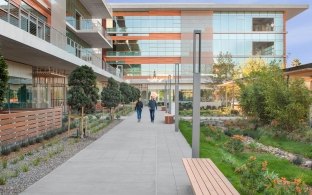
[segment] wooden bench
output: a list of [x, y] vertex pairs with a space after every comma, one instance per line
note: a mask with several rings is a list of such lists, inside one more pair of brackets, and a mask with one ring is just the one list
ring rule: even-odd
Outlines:
[[188, 175], [193, 188], [194, 194], [199, 195], [239, 195], [238, 191], [236, 190], [228, 180], [210, 159], [198, 158], [184, 158], [183, 161], [186, 171]]

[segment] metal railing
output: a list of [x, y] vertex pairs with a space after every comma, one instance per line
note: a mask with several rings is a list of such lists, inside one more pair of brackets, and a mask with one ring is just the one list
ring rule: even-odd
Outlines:
[[[122, 76], [118, 75], [116, 69], [102, 60], [102, 56], [99, 56], [94, 53], [92, 49], [83, 47], [79, 44], [68, 37], [63, 33], [52, 27], [37, 16], [34, 15], [20, 7], [17, 15], [17, 13], [14, 14], [10, 13], [10, 9], [7, 11], [0, 7], [1, 19], [33, 35], [54, 45], [80, 58], [85, 61], [90, 63], [116, 76]], [[8, 1], [9, 5], [14, 4], [14, 2]]]
[[108, 33], [107, 32], [103, 27], [101, 23], [98, 21], [90, 19], [87, 19], [77, 20], [70, 17], [71, 18], [67, 18], [66, 20], [71, 26], [77, 30], [88, 31], [94, 32], [98, 32], [104, 36], [108, 42], [112, 45], [112, 40]]

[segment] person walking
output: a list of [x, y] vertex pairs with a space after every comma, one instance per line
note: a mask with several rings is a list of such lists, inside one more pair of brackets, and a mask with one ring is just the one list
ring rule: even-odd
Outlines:
[[137, 118], [139, 123], [141, 119], [141, 115], [143, 107], [143, 102], [142, 104], [141, 98], [139, 98], [135, 106], [135, 109], [137, 113]]
[[150, 109], [150, 114], [151, 122], [154, 123], [155, 114], [155, 110], [157, 110], [157, 104], [155, 98], [156, 97], [151, 96], [151, 98], [148, 103], [149, 111]]

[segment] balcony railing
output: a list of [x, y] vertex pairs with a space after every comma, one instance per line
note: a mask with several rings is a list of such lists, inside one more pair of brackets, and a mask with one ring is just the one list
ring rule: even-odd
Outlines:
[[101, 23], [95, 20], [90, 19], [86, 19], [78, 20], [71, 18], [73, 17], [68, 17], [66, 20], [69, 24], [77, 30], [93, 32], [98, 32], [104, 36], [108, 42], [112, 45], [112, 40], [111, 38], [105, 29], [103, 28]]
[[38, 17], [32, 14], [28, 11], [20, 7], [18, 11], [14, 10], [14, 14], [9, 11], [13, 9], [6, 9], [12, 6], [16, 7], [13, 1], [8, 1], [8, 7], [0, 7], [0, 19], [1, 19], [19, 28], [24, 30], [29, 33], [58, 47], [82, 59], [83, 60], [88, 62], [110, 73], [119, 77], [118, 71], [110, 65], [105, 62], [102, 57], [95, 54], [92, 49], [83, 48], [82, 46], [68, 37], [63, 33], [55, 29], [45, 22]]

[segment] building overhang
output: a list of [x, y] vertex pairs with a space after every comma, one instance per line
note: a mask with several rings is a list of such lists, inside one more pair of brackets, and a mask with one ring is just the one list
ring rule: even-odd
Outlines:
[[[93, 48], [112, 48], [112, 41], [109, 41], [107, 37], [104, 36], [101, 32], [96, 29], [86, 30], [79, 30], [75, 29], [72, 25], [70, 25], [67, 21], [66, 24], [70, 31], [72, 31], [74, 34], [87, 43]], [[107, 36], [109, 36], [108, 34]]]
[[123, 81], [122, 79], [116, 76], [111, 74], [100, 67], [94, 65], [75, 56], [56, 46], [37, 37], [32, 35], [27, 32], [12, 25], [0, 19], [0, 54], [4, 56], [5, 59], [15, 62], [36, 67], [48, 68], [51, 67], [61, 70], [65, 71], [65, 74], [68, 74], [76, 68], [83, 65], [86, 65], [92, 68], [98, 77], [99, 81], [105, 81], [109, 78], [112, 77], [119, 82]]
[[112, 18], [112, 10], [110, 6], [106, 1], [107, 0], [80, 0], [80, 1], [83, 5], [88, 11], [92, 16], [94, 18]]
[[306, 80], [312, 80], [312, 63], [310, 63], [308, 64], [300, 65], [298, 66], [284, 69], [284, 74], [290, 77], [293, 77], [302, 78]]
[[243, 12], [250, 11], [276, 11], [287, 12], [286, 16], [287, 20], [288, 20], [304, 11], [310, 7], [306, 4], [226, 4], [204, 3], [110, 3], [114, 11], [139, 11], [160, 10], [158, 9], [165, 10], [199, 10], [224, 11], [229, 12], [234, 11], [232, 12], [245, 11]]

